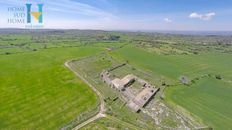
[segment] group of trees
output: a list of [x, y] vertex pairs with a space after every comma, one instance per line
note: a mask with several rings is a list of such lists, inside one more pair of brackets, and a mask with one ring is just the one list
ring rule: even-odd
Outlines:
[[120, 38], [120, 36], [116, 35], [100, 35], [95, 38], [99, 41], [103, 40], [108, 41], [118, 41]]

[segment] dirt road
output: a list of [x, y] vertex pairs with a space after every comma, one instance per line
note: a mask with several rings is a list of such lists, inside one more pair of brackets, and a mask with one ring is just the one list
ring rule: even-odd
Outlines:
[[105, 109], [105, 104], [102, 96], [100, 92], [90, 83], [83, 77], [77, 72], [76, 72], [70, 64], [73, 61], [67, 61], [66, 63], [65, 61], [65, 66], [69, 69], [77, 76], [89, 86], [98, 96], [100, 100], [100, 110], [97, 115], [94, 116], [90, 118], [84, 122], [80, 124], [74, 128], [73, 129], [73, 130], [77, 130], [94, 121], [99, 118], [106, 117], [105, 113], [104, 115]]

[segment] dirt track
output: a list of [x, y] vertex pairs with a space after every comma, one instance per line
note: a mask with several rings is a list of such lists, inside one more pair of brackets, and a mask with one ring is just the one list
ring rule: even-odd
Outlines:
[[100, 100], [100, 110], [97, 115], [94, 116], [90, 118], [82, 123], [78, 125], [74, 128], [73, 129], [73, 130], [77, 130], [94, 121], [99, 118], [106, 117], [105, 113], [104, 115], [105, 109], [105, 104], [102, 96], [100, 92], [90, 83], [83, 77], [77, 72], [74, 70], [70, 64], [73, 61], [67, 61], [66, 63], [65, 61], [65, 66], [68, 68], [77, 76], [89, 86], [98, 96]]

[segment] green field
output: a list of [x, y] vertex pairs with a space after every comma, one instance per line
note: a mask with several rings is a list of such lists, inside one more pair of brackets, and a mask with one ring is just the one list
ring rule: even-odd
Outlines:
[[58, 48], [20, 54], [6, 55], [0, 55], [0, 61], [1, 65], [0, 72], [0, 107], [0, 129], [58, 129], [70, 122], [81, 113], [95, 107], [97, 103], [97, 98], [90, 88], [86, 85], [64, 66], [64, 62], [73, 58], [78, 58], [94, 54], [100, 52], [101, 48], [91, 47], [81, 47], [77, 48]]
[[232, 123], [231, 125], [232, 119], [232, 94], [231, 96], [232, 88], [232, 84], [229, 84], [222, 81], [217, 80], [210, 78], [206, 78], [208, 79], [203, 79], [201, 80], [197, 83], [189, 87], [183, 86], [174, 87], [167, 89], [167, 99], [171, 102], [173, 102], [185, 108], [189, 111], [201, 118], [205, 124], [207, 124], [217, 130], [228, 130], [232, 128]]
[[[231, 124], [232, 120], [232, 114], [230, 110], [232, 109], [232, 99], [231, 95], [232, 91], [232, 85], [229, 81], [232, 77], [232, 71], [231, 69], [232, 63], [231, 59], [232, 55], [228, 54], [207, 53], [198, 55], [169, 55], [167, 56], [163, 55], [159, 55], [155, 53], [149, 53], [142, 49], [128, 46], [111, 54], [113, 56], [121, 59], [128, 60], [129, 63], [140, 68], [151, 72], [154, 76], [169, 82], [169, 84], [174, 84], [178, 82], [178, 78], [182, 75], [186, 75], [191, 79], [207, 74], [211, 75], [211, 79], [200, 79], [193, 84], [188, 87], [175, 87], [167, 88], [166, 98], [170, 103], [182, 106], [184, 108], [185, 108], [190, 112], [202, 119], [204, 123], [218, 130], [223, 129], [228, 129], [232, 128]], [[225, 79], [219, 80], [213, 76], [219, 74]]]
[[135, 126], [122, 121], [111, 117], [107, 118], [102, 118], [95, 121], [80, 129], [83, 130], [111, 130], [109, 129], [116, 130], [125, 130], [123, 129], [130, 130], [138, 130], [142, 129]]
[[149, 53], [142, 49], [136, 47], [131, 46], [120, 49], [112, 54], [112, 55], [120, 59], [127, 60], [132, 64], [144, 69], [150, 71], [155, 75], [160, 77], [163, 76], [168, 79], [174, 81], [178, 80], [179, 76], [184, 75], [186, 75], [192, 78], [202, 75], [207, 74], [220, 74], [224, 76], [224, 78], [231, 79], [232, 79], [232, 72], [231, 68], [232, 64], [231, 59], [231, 54], [209, 53], [202, 54], [198, 55], [159, 55], [155, 53]]

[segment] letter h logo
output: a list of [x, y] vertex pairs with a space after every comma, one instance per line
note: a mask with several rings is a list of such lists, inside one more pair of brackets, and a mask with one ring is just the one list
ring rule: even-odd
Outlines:
[[27, 10], [27, 23], [31, 23], [31, 15], [35, 17], [36, 19], [36, 21], [37, 19], [39, 23], [42, 23], [43, 21], [42, 17], [42, 13], [43, 11], [42, 10], [43, 4], [37, 4], [38, 8], [38, 12], [31, 12], [31, 5], [33, 4], [26, 4]]

